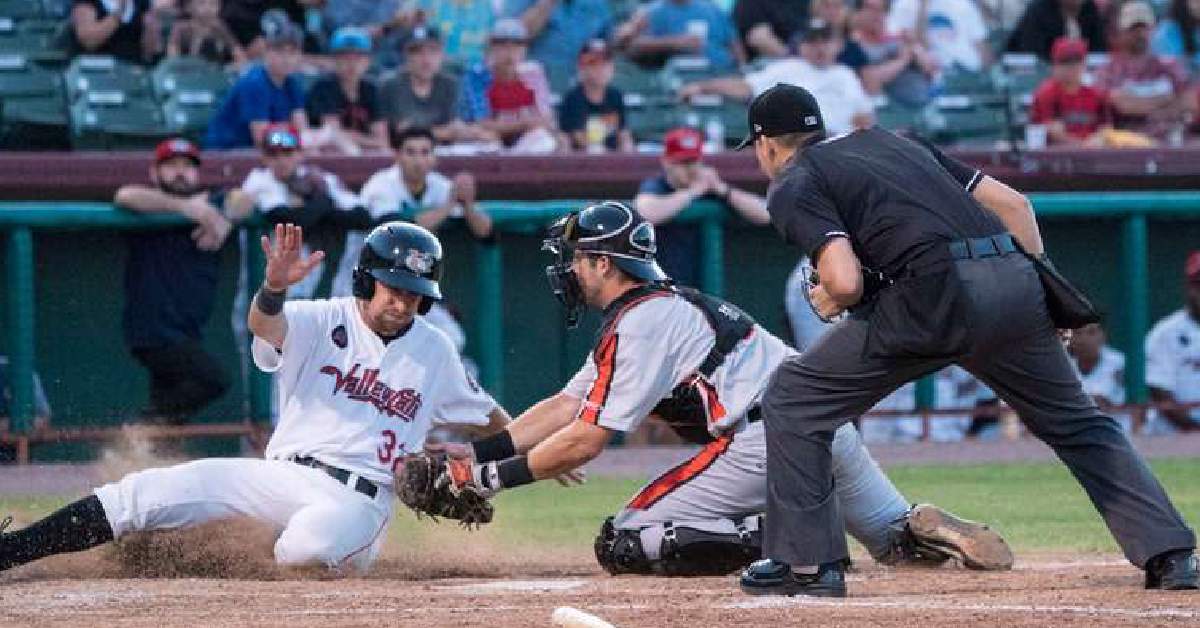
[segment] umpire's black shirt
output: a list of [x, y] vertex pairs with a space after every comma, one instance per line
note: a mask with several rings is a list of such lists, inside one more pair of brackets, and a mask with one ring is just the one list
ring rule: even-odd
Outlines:
[[847, 236], [863, 266], [897, 278], [908, 264], [941, 243], [969, 237], [988, 236], [1006, 231], [1002, 223], [973, 199], [971, 192], [983, 176], [979, 171], [943, 154], [933, 145], [907, 140], [878, 127], [822, 139], [817, 138], [799, 151], [772, 184], [768, 193], [768, 209], [773, 224], [787, 241], [797, 245], [815, 261], [822, 247], [833, 237]]

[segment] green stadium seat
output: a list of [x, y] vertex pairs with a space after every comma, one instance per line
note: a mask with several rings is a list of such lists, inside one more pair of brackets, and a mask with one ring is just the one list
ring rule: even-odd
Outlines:
[[162, 110], [157, 102], [148, 96], [132, 97], [120, 92], [95, 91], [88, 93], [69, 106], [72, 148], [93, 150], [150, 149], [164, 138], [171, 135], [171, 131], [165, 123]]
[[79, 101], [83, 95], [93, 92], [120, 93], [131, 99], [137, 97], [147, 96], [152, 92], [148, 75], [143, 68], [120, 62], [111, 57], [103, 56], [81, 55], [73, 60], [64, 73], [64, 77], [68, 100], [73, 103]]
[[0, 18], [6, 18], [14, 21], [19, 20], [41, 18], [47, 16], [46, 12], [41, 0], [0, 0]]
[[[724, 99], [718, 96], [703, 96], [694, 98], [689, 102], [688, 114], [694, 114], [695, 126], [705, 132], [710, 122], [714, 120], [719, 121], [723, 129], [724, 143], [723, 150], [735, 146], [748, 133], [748, 126], [745, 103], [732, 100]], [[685, 118], [690, 117], [685, 113]]]
[[17, 54], [0, 54], [0, 147], [9, 150], [63, 150], [69, 148], [67, 141], [67, 122], [63, 86], [60, 74], [45, 69], [24, 56]]
[[724, 74], [713, 69], [707, 58], [690, 56], [676, 56], [668, 60], [662, 72], [665, 80], [665, 88], [672, 91], [676, 90], [679, 86], [689, 83], [716, 77]]
[[69, 56], [69, 46], [67, 42], [67, 24], [59, 20], [34, 19], [15, 21], [8, 18], [0, 18], [0, 54], [21, 54], [33, 60], [44, 63], [63, 64]]
[[573, 87], [576, 80], [577, 68], [574, 63], [569, 64], [563, 63], [554, 63], [550, 64], [543, 64], [543, 68], [545, 72], [551, 93], [563, 95]]
[[876, 108], [875, 112], [877, 124], [892, 131], [913, 131], [920, 129], [921, 117], [921, 109], [907, 106], [894, 102], [885, 96], [879, 96], [874, 99]]
[[198, 142], [201, 141], [209, 121], [218, 108], [219, 99], [209, 98], [213, 95], [206, 92], [196, 92], [180, 91], [163, 103], [163, 114], [166, 127], [175, 135], [181, 135]]
[[56, 95], [61, 98], [63, 93], [63, 85], [61, 75], [44, 69], [23, 55], [17, 54], [0, 54], [0, 99], [49, 96]]
[[614, 63], [614, 77], [612, 85], [626, 95], [637, 94], [646, 97], [662, 95], [667, 93], [665, 82], [661, 72], [645, 69], [638, 65], [623, 59], [617, 59]]
[[943, 76], [941, 85], [942, 93], [950, 95], [989, 95], [996, 93], [996, 87], [990, 74], [985, 72], [959, 71], [947, 71]]
[[676, 103], [668, 101], [656, 100], [649, 100], [630, 107], [627, 99], [627, 126], [638, 142], [659, 142], [667, 131], [683, 123], [680, 109]]
[[1008, 117], [1003, 99], [961, 96], [939, 96], [926, 109], [923, 116], [923, 129], [934, 141], [942, 143], [988, 143], [1003, 139], [1007, 136]]
[[187, 57], [176, 57], [162, 60], [151, 72], [151, 81], [155, 95], [161, 101], [166, 101], [178, 92], [209, 93], [218, 99], [228, 91], [231, 85], [231, 76], [222, 68], [201, 58]]

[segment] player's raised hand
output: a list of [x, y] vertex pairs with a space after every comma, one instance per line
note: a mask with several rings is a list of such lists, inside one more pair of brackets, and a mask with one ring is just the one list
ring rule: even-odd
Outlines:
[[290, 223], [286, 224], [276, 224], [274, 242], [266, 236], [261, 237], [262, 248], [267, 260], [265, 275], [265, 284], [270, 290], [281, 291], [305, 278], [324, 258], [324, 251], [315, 251], [305, 258], [302, 254], [303, 233], [301, 227]]

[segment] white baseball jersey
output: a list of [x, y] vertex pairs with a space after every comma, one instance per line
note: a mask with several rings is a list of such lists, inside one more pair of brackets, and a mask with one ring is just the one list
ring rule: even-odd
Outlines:
[[[443, 175], [433, 172], [427, 174], [424, 192], [419, 197], [414, 197], [404, 181], [398, 164], [372, 174], [364, 185], [358, 197], [375, 221], [390, 214], [400, 213], [410, 218], [424, 211], [443, 206], [451, 201], [452, 183]], [[352, 274], [359, 252], [364, 244], [366, 235], [363, 231], [349, 231], [347, 235], [346, 248], [333, 282], [333, 296], [347, 296], [351, 294]]]
[[255, 337], [252, 351], [255, 363], [263, 370], [276, 373], [281, 418], [265, 452], [268, 459], [286, 459], [291, 456], [309, 456], [388, 486], [392, 483], [392, 464], [403, 454], [420, 451], [431, 426], [445, 424], [486, 425], [496, 404], [493, 399], [468, 377], [450, 339], [417, 316], [407, 333], [385, 345], [365, 324], [353, 297], [314, 301], [291, 301], [285, 304], [288, 329], [282, 351]]
[[[1123, 353], [1105, 345], [1101, 350], [1098, 362], [1090, 372], [1084, 374], [1079, 367], [1078, 361], [1072, 358], [1073, 363], [1081, 378], [1084, 390], [1088, 394], [1094, 397], [1102, 397], [1115, 406], [1125, 404], [1125, 390], [1124, 386], [1125, 370], [1125, 357]], [[1132, 430], [1132, 419], [1127, 413], [1112, 413], [1114, 417], [1127, 433]]]
[[[1146, 366], [1145, 375], [1147, 385], [1171, 392], [1179, 403], [1200, 402], [1200, 325], [1184, 308], [1162, 319], [1152, 328], [1145, 341]], [[1154, 416], [1147, 430], [1157, 433], [1169, 433], [1177, 430], [1163, 417]], [[1192, 421], [1200, 422], [1200, 408], [1191, 410]]]
[[[249, 173], [240, 188], [254, 200], [257, 211], [265, 213], [280, 206], [288, 205], [290, 194], [286, 185], [275, 177], [274, 173], [267, 167], [257, 167]], [[360, 205], [359, 197], [349, 190], [335, 174], [324, 172], [323, 177], [331, 198], [336, 209], [345, 211], [354, 209]], [[288, 292], [288, 296], [294, 298], [312, 298], [324, 272], [326, 259], [302, 281], [292, 286]], [[353, 249], [353, 256], [351, 260], [351, 243], [348, 236], [341, 261], [336, 259], [338, 269], [345, 265], [347, 258], [352, 267], [357, 258], [358, 247]], [[306, 243], [302, 248], [302, 253], [306, 256], [312, 252]], [[308, 166], [300, 165], [297, 172], [302, 176]]]
[[[677, 294], [656, 292], [630, 302], [617, 317], [615, 326], [606, 330], [583, 366], [564, 388], [563, 393], [583, 400], [578, 418], [603, 427], [626, 432], [635, 430], [661, 400], [671, 396], [673, 388], [694, 374], [715, 344], [715, 334], [702, 311]], [[770, 377], [782, 360], [795, 352], [760, 326], [755, 325], [751, 333], [729, 354], [710, 380], [716, 397], [708, 402], [720, 404], [725, 429], [737, 428], [748, 410], [758, 403]]]

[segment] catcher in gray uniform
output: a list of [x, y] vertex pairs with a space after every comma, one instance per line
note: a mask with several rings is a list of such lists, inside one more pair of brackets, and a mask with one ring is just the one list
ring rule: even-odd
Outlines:
[[[760, 557], [762, 518], [767, 503], [766, 449], [758, 401], [772, 372], [793, 351], [732, 304], [688, 288], [674, 287], [655, 261], [654, 227], [630, 208], [610, 200], [571, 214], [553, 226], [545, 247], [559, 257], [547, 270], [553, 289], [566, 308], [568, 325], [573, 326], [585, 306], [603, 310], [602, 329], [590, 358], [560, 393], [541, 401], [496, 435], [468, 444], [446, 444], [428, 461], [454, 490], [485, 494], [570, 472], [598, 455], [615, 431], [632, 432], [650, 415], [665, 422], [686, 439], [703, 445], [701, 451], [643, 487], [616, 516], [606, 519], [594, 544], [598, 562], [612, 574], [711, 575], [728, 573]], [[832, 442], [837, 491], [849, 532], [881, 563], [957, 561], [976, 569], [1008, 569], [1013, 556], [1003, 539], [985, 525], [963, 520], [931, 505], [910, 506], [869, 455], [854, 425], [845, 425]]]

